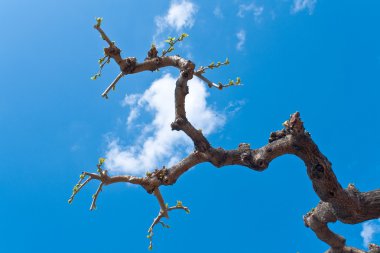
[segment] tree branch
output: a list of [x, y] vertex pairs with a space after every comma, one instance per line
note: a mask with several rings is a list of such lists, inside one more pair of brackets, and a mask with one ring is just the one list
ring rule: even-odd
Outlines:
[[148, 238], [150, 242], [149, 245], [149, 249], [152, 249], [152, 239], [154, 234], [153, 232], [154, 228], [157, 224], [161, 224], [162, 226], [166, 228], [171, 228], [160, 219], [165, 218], [169, 218], [168, 213], [169, 212], [173, 210], [180, 209], [185, 210], [186, 213], [190, 213], [190, 211], [187, 207], [183, 206], [181, 201], [177, 201], [177, 202], [176, 206], [168, 207], [168, 205], [164, 203], [163, 197], [162, 196], [159, 190], [159, 188], [155, 188], [157, 189], [154, 189], [154, 194], [158, 200], [158, 201], [160, 205], [160, 210], [158, 214], [154, 219], [152, 224], [151, 225], [148, 230], [148, 234], [147, 238]]
[[[195, 75], [211, 86], [217, 86], [202, 75], [201, 71], [194, 72], [195, 64], [178, 56], [169, 56], [157, 57], [157, 50], [150, 50], [144, 62], [138, 64], [135, 57], [122, 59], [120, 55], [121, 50], [112, 42], [100, 27], [100, 23], [94, 27], [100, 32], [103, 39], [108, 43], [109, 47], [104, 49], [105, 55], [112, 58], [119, 65], [121, 72], [102, 95], [106, 97], [108, 93], [116, 84], [123, 75], [133, 74], [148, 70], [153, 71], [163, 67], [171, 66], [180, 69], [180, 75], [176, 82], [176, 87], [174, 92], [175, 106], [175, 121], [171, 124], [172, 130], [182, 131], [193, 141], [195, 150], [180, 162], [169, 168], [164, 167], [148, 173], [145, 177], [136, 177], [127, 175], [115, 176], [109, 176], [104, 170], [98, 169], [98, 173], [83, 172], [80, 182], [74, 187], [73, 193], [69, 200], [70, 203], [78, 191], [91, 180], [97, 180], [101, 182], [94, 196], [91, 208], [96, 207], [95, 203], [103, 185], [107, 185], [121, 182], [134, 184], [142, 186], [149, 193], [153, 193], [160, 204], [160, 211], [148, 230], [151, 249], [152, 245], [153, 228], [158, 224], [169, 227], [160, 220], [164, 217], [168, 218], [168, 212], [177, 209], [189, 211], [187, 207], [182, 206], [182, 202], [177, 202], [177, 206], [169, 207], [165, 204], [159, 189], [160, 186], [174, 184], [186, 171], [200, 163], [208, 162], [217, 167], [232, 165], [240, 165], [259, 172], [266, 170], [271, 161], [280, 156], [288, 154], [295, 155], [304, 161], [308, 176], [311, 181], [315, 192], [321, 200], [317, 206], [304, 216], [304, 222], [306, 226], [311, 228], [319, 239], [328, 244], [331, 248], [325, 253], [364, 253], [365, 251], [347, 246], [344, 238], [328, 229], [327, 223], [339, 221], [349, 224], [355, 224], [380, 217], [380, 189], [367, 192], [361, 192], [351, 183], [345, 190], [339, 183], [329, 161], [320, 151], [305, 128], [298, 112], [292, 114], [288, 120], [283, 123], [284, 129], [271, 133], [268, 143], [264, 146], [253, 150], [248, 143], [241, 143], [236, 149], [230, 150], [212, 147], [205, 136], [190, 123], [186, 117], [185, 100], [188, 90], [187, 82]], [[380, 253], [380, 248], [371, 243], [368, 253]], [[81, 181], [84, 177], [89, 177], [82, 185]]]
[[114, 80], [107, 88], [102, 94], [101, 96], [107, 99], [109, 97], [107, 96], [108, 92], [112, 89], [115, 89], [117, 82], [125, 75], [122, 73], [123, 72], [119, 73], [117, 77]]

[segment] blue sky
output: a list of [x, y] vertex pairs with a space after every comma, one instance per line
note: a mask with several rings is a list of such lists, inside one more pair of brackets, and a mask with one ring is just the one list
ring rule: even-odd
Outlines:
[[[241, 77], [243, 86], [223, 90], [209, 89], [198, 80], [193, 79], [187, 106], [193, 108], [191, 119], [198, 128], [204, 129], [214, 147], [235, 148], [242, 142], [249, 142], [253, 148], [266, 144], [271, 131], [278, 130], [291, 113], [300, 111], [306, 127], [322, 151], [330, 160], [343, 187], [352, 181], [362, 192], [379, 188], [380, 164], [378, 152], [380, 62], [379, 1], [272, 0], [264, 1], [115, 1], [70, 1], [14, 0], [0, 2], [1, 31], [0, 64], [0, 131], [2, 143], [0, 150], [1, 169], [0, 186], [1, 207], [0, 252], [147, 252], [146, 232], [159, 207], [155, 199], [141, 188], [120, 184], [105, 187], [98, 200], [98, 209], [92, 213], [88, 210], [96, 184], [91, 184], [79, 193], [72, 205], [66, 204], [72, 188], [82, 170], [94, 171], [98, 158], [105, 155], [112, 173], [143, 173], [146, 169], [175, 162], [189, 152], [189, 144], [183, 135], [170, 136], [169, 125], [170, 91], [178, 72], [170, 69], [124, 77], [106, 101], [100, 95], [118, 73], [116, 64], [106, 65], [101, 79], [94, 81], [89, 79], [97, 70], [97, 61], [106, 45], [92, 27], [97, 16], [104, 17], [103, 28], [122, 50], [124, 56], [134, 56], [142, 61], [153, 40], [158, 45], [168, 36], [175, 36], [183, 32], [191, 34], [175, 52], [193, 60], [198, 66], [229, 57], [231, 65], [206, 74], [215, 82]], [[161, 189], [166, 201], [170, 203], [181, 200], [192, 209], [190, 216], [180, 212], [170, 214], [170, 229], [156, 228], [154, 240], [154, 252], [265, 252], [323, 252], [328, 247], [303, 225], [302, 216], [318, 203], [302, 162], [295, 157], [287, 156], [275, 160], [267, 171], [260, 173], [234, 166], [217, 169], [208, 164], [203, 164], [188, 172], [173, 186]], [[364, 240], [380, 243], [380, 222], [351, 225], [333, 224], [332, 228], [346, 237], [349, 245], [363, 247]], [[145, 147], [154, 148], [155, 152], [146, 154]]]

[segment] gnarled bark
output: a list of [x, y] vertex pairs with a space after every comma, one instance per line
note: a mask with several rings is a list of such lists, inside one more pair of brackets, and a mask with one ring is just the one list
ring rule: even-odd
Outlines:
[[[187, 83], [194, 75], [207, 82], [210, 87], [220, 87], [210, 81], [202, 75], [203, 71], [195, 71], [195, 64], [178, 56], [170, 56], [158, 57], [157, 52], [152, 49], [148, 52], [148, 56], [143, 63], [138, 63], [135, 57], [122, 58], [120, 54], [121, 50], [111, 41], [99, 26], [94, 26], [110, 46], [104, 49], [105, 55], [113, 59], [119, 65], [121, 72], [115, 80], [102, 95], [106, 96], [110, 89], [114, 87], [122, 76], [138, 73], [147, 70], [151, 71], [170, 66], [178, 68], [180, 72], [174, 93], [175, 107], [175, 115], [173, 123], [171, 124], [172, 130], [182, 131], [194, 142], [194, 151], [181, 161], [169, 168], [158, 169], [144, 177], [138, 177], [126, 175], [122, 176], [110, 176], [98, 164], [98, 173], [84, 172], [72, 195], [71, 200], [80, 189], [91, 180], [100, 180], [100, 186], [93, 197], [92, 210], [95, 206], [97, 197], [103, 186], [122, 182], [140, 185], [149, 193], [154, 193], [160, 205], [160, 211], [150, 228], [148, 237], [151, 241], [154, 226], [160, 223], [165, 226], [161, 219], [168, 216], [169, 211], [177, 209], [189, 210], [180, 203], [173, 207], [169, 207], [164, 204], [164, 200], [160, 192], [159, 187], [173, 184], [187, 171], [196, 165], [207, 162], [219, 168], [228, 165], [240, 165], [256, 171], [263, 171], [268, 168], [271, 161], [280, 156], [288, 154], [292, 154], [303, 160], [307, 170], [307, 174], [312, 183], [315, 192], [321, 200], [316, 207], [304, 216], [304, 222], [306, 226], [312, 229], [318, 238], [331, 246], [327, 253], [362, 253], [366, 251], [346, 246], [345, 239], [328, 228], [328, 223], [339, 221], [349, 224], [355, 224], [380, 217], [380, 189], [367, 192], [361, 192], [350, 183], [347, 188], [343, 188], [336, 178], [329, 160], [322, 154], [305, 128], [298, 112], [292, 114], [288, 120], [283, 123], [284, 129], [270, 133], [268, 144], [260, 148], [251, 149], [249, 144], [241, 143], [236, 149], [228, 150], [221, 148], [214, 148], [203, 134], [201, 130], [197, 130], [186, 117], [185, 98], [189, 91]], [[380, 247], [370, 243], [368, 253], [380, 253]], [[82, 184], [83, 177], [89, 178]]]

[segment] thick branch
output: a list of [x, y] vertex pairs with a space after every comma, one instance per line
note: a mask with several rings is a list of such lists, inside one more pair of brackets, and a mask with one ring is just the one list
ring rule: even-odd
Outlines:
[[[188, 170], [198, 164], [205, 162], [209, 162], [218, 168], [229, 165], [241, 165], [256, 171], [264, 171], [273, 159], [286, 154], [291, 154], [295, 155], [304, 161], [307, 170], [307, 174], [312, 183], [314, 190], [321, 200], [317, 207], [304, 216], [305, 225], [313, 230], [318, 238], [332, 247], [326, 252], [331, 253], [363, 253], [364, 251], [354, 248], [345, 246], [345, 239], [341, 236], [334, 233], [328, 228], [327, 224], [338, 220], [344, 223], [353, 224], [380, 217], [380, 189], [368, 192], [361, 192], [351, 184], [345, 190], [339, 183], [332, 169], [332, 165], [325, 156], [321, 153], [309, 134], [305, 129], [298, 112], [291, 115], [289, 120], [283, 123], [284, 129], [271, 133], [268, 144], [260, 148], [251, 149], [249, 144], [241, 143], [237, 149], [231, 150], [212, 147], [204, 135], [191, 124], [186, 117], [185, 98], [188, 93], [187, 82], [195, 75], [204, 81], [210, 86], [216, 86], [199, 72], [194, 73], [195, 64], [178, 56], [172, 56], [156, 57], [158, 52], [147, 54], [153, 56], [148, 58], [142, 63], [137, 63], [136, 58], [131, 57], [122, 59], [120, 55], [121, 50], [111, 41], [99, 26], [94, 26], [110, 46], [104, 49], [105, 55], [111, 57], [119, 65], [121, 73], [102, 95], [106, 96], [110, 89], [114, 88], [118, 80], [124, 75], [137, 73], [148, 70], [153, 71], [163, 67], [172, 66], [180, 69], [181, 73], [176, 83], [175, 94], [175, 118], [171, 126], [173, 130], [181, 130], [190, 137], [194, 143], [195, 151], [177, 164], [168, 169], [164, 167], [151, 173], [147, 173], [147, 177], [121, 176], [110, 176], [104, 171], [100, 170], [99, 174], [86, 172], [82, 175], [90, 177], [81, 185], [82, 177], [74, 189], [71, 200], [84, 185], [92, 179], [102, 181], [95, 195], [94, 201], [104, 185], [120, 182], [130, 183], [140, 185], [149, 193], [154, 193], [160, 205], [160, 211], [149, 230], [150, 240], [153, 233], [153, 229], [156, 224], [165, 224], [161, 222], [161, 217], [168, 217], [167, 211], [178, 209], [188, 209], [181, 204], [170, 208], [166, 206], [159, 190], [160, 186], [173, 184]], [[368, 253], [380, 253], [380, 247], [371, 244]]]
[[181, 74], [176, 83], [175, 94], [175, 121], [171, 124], [172, 130], [181, 130], [185, 132], [192, 140], [196, 149], [202, 152], [204, 152], [209, 149], [211, 145], [202, 133], [202, 131], [194, 128], [192, 124], [188, 121], [186, 117], [185, 104], [185, 98], [188, 93], [188, 89], [187, 82], [189, 79], [190, 72], [192, 74], [194, 64], [191, 68], [181, 72]]
[[[174, 184], [180, 176], [193, 166], [207, 161], [218, 167], [229, 165], [241, 165], [257, 171], [264, 171], [273, 159], [286, 154], [293, 154], [301, 158], [305, 163], [308, 175], [313, 184], [313, 188], [322, 201], [314, 210], [305, 217], [305, 223], [316, 233], [317, 237], [331, 246], [330, 253], [345, 252], [361, 252], [355, 249], [345, 246], [345, 239], [329, 230], [326, 223], [338, 221], [352, 224], [375, 218], [380, 217], [380, 190], [361, 193], [351, 184], [346, 190], [339, 184], [328, 160], [319, 150], [308, 132], [304, 130], [303, 124], [297, 112], [284, 123], [285, 129], [272, 133], [268, 144], [258, 149], [251, 149], [249, 145], [244, 143], [240, 144], [238, 148], [233, 150], [225, 150], [221, 148], [210, 148], [203, 152], [196, 151], [177, 164], [170, 168], [165, 168], [156, 171], [144, 178], [139, 178], [128, 176], [103, 177], [87, 173], [86, 175], [91, 175], [93, 179], [98, 179], [107, 184], [118, 182], [126, 182], [140, 184], [149, 192], [153, 192], [158, 186]], [[183, 116], [184, 112], [180, 110], [178, 116]]]

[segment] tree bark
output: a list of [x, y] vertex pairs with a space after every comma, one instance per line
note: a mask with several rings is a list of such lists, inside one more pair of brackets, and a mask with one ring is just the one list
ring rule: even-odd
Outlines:
[[[147, 70], [151, 71], [170, 66], [178, 68], [180, 72], [174, 93], [175, 107], [174, 121], [171, 125], [172, 130], [182, 131], [194, 142], [194, 151], [181, 161], [169, 168], [164, 167], [148, 174], [144, 177], [138, 177], [126, 175], [116, 176], [109, 176], [98, 164], [98, 173], [84, 172], [79, 182], [74, 189], [70, 202], [81, 188], [91, 180], [97, 180], [101, 182], [93, 200], [92, 207], [95, 206], [96, 199], [103, 186], [115, 183], [123, 182], [140, 185], [149, 193], [154, 193], [160, 205], [160, 211], [149, 230], [148, 239], [152, 238], [154, 225], [162, 223], [161, 218], [168, 217], [168, 212], [177, 209], [182, 209], [188, 212], [188, 208], [179, 203], [173, 207], [169, 207], [164, 204], [164, 200], [158, 187], [174, 184], [189, 169], [201, 163], [208, 162], [219, 168], [230, 165], [240, 165], [255, 171], [261, 172], [267, 169], [272, 160], [282, 155], [291, 154], [301, 158], [306, 166], [307, 174], [312, 183], [313, 188], [321, 201], [309, 212], [304, 217], [305, 226], [311, 228], [318, 238], [330, 246], [326, 253], [362, 253], [367, 252], [356, 248], [346, 246], [345, 238], [331, 231], [328, 227], [328, 223], [339, 221], [348, 224], [355, 224], [380, 217], [380, 189], [367, 192], [360, 192], [353, 184], [349, 184], [347, 188], [343, 188], [336, 178], [329, 160], [323, 155], [306, 130], [298, 112], [292, 114], [288, 120], [283, 123], [284, 129], [271, 133], [267, 144], [261, 148], [251, 149], [248, 143], [240, 143], [237, 148], [232, 150], [226, 150], [222, 148], [214, 148], [203, 134], [201, 130], [197, 130], [186, 118], [185, 99], [189, 91], [187, 82], [195, 76], [206, 82], [211, 87], [220, 87], [203, 76], [204, 68], [195, 72], [195, 64], [178, 56], [171, 56], [157, 57], [157, 51], [150, 50], [144, 62], [138, 64], [135, 57], [121, 58], [121, 51], [107, 36], [99, 26], [94, 26], [110, 46], [104, 49], [105, 55], [113, 59], [119, 65], [121, 73], [103, 94], [104, 97], [122, 76], [138, 73]], [[370, 244], [368, 253], [380, 253], [380, 248], [376, 245]], [[82, 184], [83, 177], [89, 178]]]

